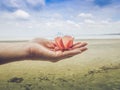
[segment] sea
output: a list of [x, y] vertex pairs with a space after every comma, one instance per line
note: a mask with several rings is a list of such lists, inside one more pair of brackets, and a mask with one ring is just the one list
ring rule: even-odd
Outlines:
[[[79, 35], [74, 36], [76, 35], [71, 35], [76, 39], [120, 39], [120, 34], [83, 34]], [[29, 37], [25, 36], [27, 37], [17, 37], [11, 36], [13, 37], [7, 36], [5, 37], [0, 37], [0, 42], [5, 41], [26, 41], [34, 39], [35, 38], [39, 36], [33, 36]], [[54, 40], [55, 36], [56, 37], [58, 36], [52, 35], [50, 36], [43, 36], [39, 38], [44, 38], [52, 40]]]

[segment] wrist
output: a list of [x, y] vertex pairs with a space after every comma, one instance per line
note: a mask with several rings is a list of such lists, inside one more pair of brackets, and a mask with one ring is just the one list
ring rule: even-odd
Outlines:
[[24, 59], [31, 60], [31, 57], [32, 53], [31, 55], [32, 43], [31, 42], [27, 42], [23, 51], [24, 53]]
[[25, 50], [23, 51], [27, 52], [25, 54], [25, 58], [29, 60], [33, 60], [34, 59], [34, 55], [33, 51], [34, 49], [32, 48], [36, 47], [36, 44], [32, 42], [28, 42], [26, 45]]

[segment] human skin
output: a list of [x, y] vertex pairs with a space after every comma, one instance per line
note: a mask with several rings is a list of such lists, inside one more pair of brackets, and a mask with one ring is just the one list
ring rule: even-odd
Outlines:
[[88, 44], [85, 42], [80, 42], [74, 43], [72, 47], [68, 50], [63, 51], [59, 50], [55, 50], [56, 45], [55, 45], [53, 41], [41, 38], [37, 38], [28, 42], [11, 43], [0, 43], [0, 64], [3, 64], [16, 61], [29, 60], [41, 60], [45, 61], [56, 62], [64, 59], [67, 58], [74, 56], [78, 54], [80, 54], [88, 49], [87, 48], [86, 45]]

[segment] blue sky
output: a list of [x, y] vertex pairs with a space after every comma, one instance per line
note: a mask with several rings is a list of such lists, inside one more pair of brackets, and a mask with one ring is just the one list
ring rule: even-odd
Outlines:
[[53, 37], [59, 34], [64, 34], [76, 36], [76, 37], [82, 34], [99, 34], [120, 33], [120, 0], [0, 0], [0, 38], [22, 38], [41, 37]]

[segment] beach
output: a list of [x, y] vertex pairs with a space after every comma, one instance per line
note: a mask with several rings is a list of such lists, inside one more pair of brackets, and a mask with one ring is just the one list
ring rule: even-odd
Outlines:
[[40, 60], [41, 61], [23, 60], [25, 61], [14, 62], [2, 65], [0, 65], [0, 90], [120, 90], [120, 39], [83, 39], [78, 41], [84, 41], [88, 43], [88, 50], [85, 52], [76, 56], [54, 63], [49, 62]]

